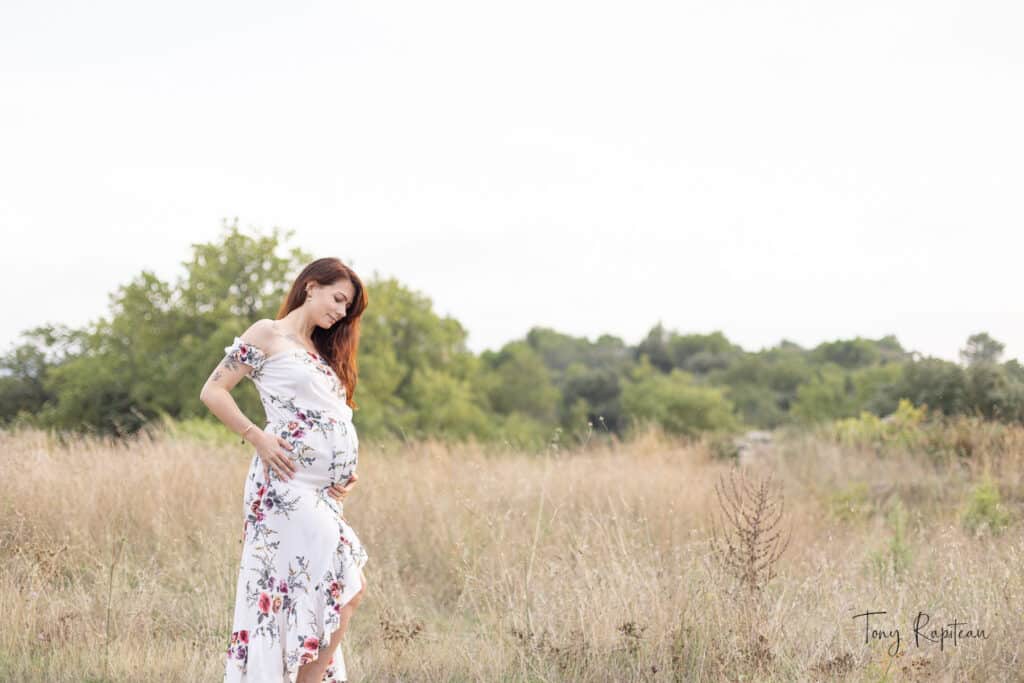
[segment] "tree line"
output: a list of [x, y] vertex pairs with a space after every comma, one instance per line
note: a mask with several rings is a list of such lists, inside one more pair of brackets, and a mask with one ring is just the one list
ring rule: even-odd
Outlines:
[[[362, 320], [355, 421], [361, 436], [439, 437], [528, 444], [546, 443], [555, 434], [589, 435], [598, 431], [622, 436], [643, 422], [655, 422], [668, 432], [683, 435], [820, 422], [859, 415], [863, 410], [883, 417], [895, 411], [901, 398], [943, 415], [969, 414], [993, 420], [1024, 422], [1024, 367], [1017, 359], [1003, 360], [1004, 345], [982, 331], [968, 338], [957, 363], [905, 350], [894, 336], [837, 340], [806, 349], [789, 341], [756, 352], [743, 350], [720, 332], [685, 335], [656, 324], [636, 346], [608, 334], [591, 341], [539, 326], [497, 350], [474, 354], [466, 347], [467, 331], [455, 318], [438, 316], [429, 298], [377, 273], [363, 278], [371, 303]], [[0, 359], [0, 425], [30, 424], [64, 431], [127, 435], [156, 420], [216, 421], [198, 398], [200, 387], [234, 337], [259, 318], [273, 318], [294, 273], [315, 257], [284, 243], [295, 233], [274, 228], [269, 235], [247, 235], [234, 222], [226, 225], [214, 242], [194, 244], [181, 276], [172, 284], [144, 270], [110, 296], [110, 313], [77, 329], [52, 323], [28, 330]], [[234, 393], [242, 409], [255, 420], [263, 413], [254, 385], [245, 381]]]

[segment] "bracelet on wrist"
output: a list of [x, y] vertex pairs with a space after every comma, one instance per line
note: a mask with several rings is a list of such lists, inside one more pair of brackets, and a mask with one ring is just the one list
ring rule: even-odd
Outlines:
[[255, 423], [251, 423], [241, 434], [241, 443], [243, 444], [246, 442], [245, 437], [246, 433], [252, 428], [256, 426]]

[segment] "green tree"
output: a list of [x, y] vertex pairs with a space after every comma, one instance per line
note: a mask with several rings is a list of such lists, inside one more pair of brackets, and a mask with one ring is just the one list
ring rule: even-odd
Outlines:
[[496, 426], [482, 406], [476, 391], [468, 380], [432, 367], [416, 367], [406, 392], [408, 404], [417, 408], [407, 414], [415, 418], [406, 435], [416, 438], [432, 435], [455, 441], [462, 441], [474, 436], [484, 440], [493, 438]]
[[819, 363], [833, 363], [843, 368], [850, 369], [866, 367], [877, 364], [881, 358], [881, 353], [877, 345], [870, 340], [858, 337], [852, 340], [840, 340], [822, 343], [812, 351], [812, 358]]
[[713, 370], [725, 368], [743, 355], [742, 349], [731, 343], [720, 330], [707, 334], [671, 335], [667, 343], [669, 356], [672, 362], [672, 367], [679, 368], [696, 375], [703, 375]]
[[725, 387], [726, 394], [734, 404], [745, 422], [764, 428], [773, 428], [790, 420], [790, 409], [796, 400], [799, 387], [811, 380], [814, 370], [807, 360], [807, 353], [797, 346], [783, 342], [778, 347], [744, 355], [725, 368], [708, 373], [708, 381], [713, 385]]
[[0, 358], [0, 424], [7, 424], [18, 418], [30, 422], [35, 422], [34, 416], [41, 411], [48, 402], [52, 402], [57, 397], [47, 388], [45, 379], [51, 364], [43, 350], [33, 343], [21, 343]]
[[[29, 343], [46, 357], [53, 357], [41, 380], [47, 398], [35, 417], [44, 425], [113, 434], [130, 434], [161, 413], [180, 418], [208, 414], [198, 399], [199, 389], [233, 337], [259, 317], [273, 317], [287, 285], [283, 276], [311, 258], [296, 249], [287, 257], [275, 256], [280, 232], [276, 229], [270, 237], [250, 237], [241, 233], [236, 224], [226, 226], [216, 242], [193, 245], [192, 259], [184, 263], [185, 275], [172, 285], [146, 269], [110, 295], [110, 313], [76, 331], [44, 326], [28, 333]], [[257, 414], [262, 410], [252, 387], [243, 384], [239, 401], [244, 410]]]
[[552, 382], [551, 375], [542, 358], [525, 340], [508, 343], [498, 352], [486, 352], [480, 357], [487, 369], [482, 374], [491, 408], [502, 416], [515, 412], [549, 423], [555, 423], [561, 394]]
[[939, 358], [927, 357], [905, 365], [899, 381], [889, 390], [894, 398], [907, 398], [916, 406], [926, 405], [933, 411], [951, 415], [965, 412], [968, 403], [964, 370], [956, 364]]
[[975, 361], [966, 368], [965, 379], [965, 397], [968, 411], [985, 418], [1006, 421], [1017, 421], [1024, 420], [1024, 384], [1014, 380], [1005, 367], [990, 361]]
[[670, 335], [660, 321], [648, 332], [646, 337], [635, 347], [635, 355], [637, 359], [646, 355], [653, 366], [665, 373], [670, 372], [674, 366], [674, 362], [670, 354], [669, 345]]
[[740, 424], [734, 413], [732, 405], [719, 388], [697, 384], [692, 375], [676, 368], [667, 375], [659, 372], [644, 357], [634, 369], [629, 380], [623, 386], [622, 402], [625, 413], [633, 424], [652, 420], [670, 433], [692, 436], [704, 431], [725, 431], [737, 429]]
[[602, 428], [621, 435], [626, 428], [624, 410], [622, 402], [622, 375], [611, 368], [591, 367], [578, 362], [570, 366], [565, 373], [562, 388], [561, 425], [574, 431], [580, 429], [588, 422], [596, 428]]
[[[359, 386], [365, 401], [360, 401], [359, 424], [372, 434], [386, 432], [405, 435], [424, 429], [443, 428], [449, 435], [461, 437], [482, 429], [478, 414], [488, 413], [488, 400], [485, 388], [480, 380], [480, 361], [466, 347], [467, 332], [455, 318], [438, 316], [433, 310], [431, 300], [423, 294], [409, 290], [393, 279], [379, 279], [375, 276], [365, 280], [371, 305], [362, 319], [359, 363], [360, 381]], [[459, 404], [448, 406], [439, 405], [446, 395]], [[470, 412], [462, 404], [463, 400], [471, 402], [479, 409]], [[442, 394], [431, 396], [430, 387], [440, 390]], [[438, 412], [433, 418], [423, 413]]]
[[855, 383], [850, 374], [837, 365], [830, 363], [817, 369], [812, 379], [798, 388], [796, 401], [791, 408], [793, 416], [803, 422], [817, 422], [855, 416], [859, 413], [859, 406]]
[[992, 338], [988, 333], [982, 332], [970, 336], [964, 348], [960, 349], [960, 358], [963, 363], [970, 366], [980, 363], [998, 363], [1006, 346]]

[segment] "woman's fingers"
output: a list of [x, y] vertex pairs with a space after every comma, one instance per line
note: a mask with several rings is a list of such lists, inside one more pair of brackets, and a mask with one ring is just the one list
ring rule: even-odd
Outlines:
[[288, 457], [287, 453], [280, 451], [272, 451], [267, 457], [263, 458], [264, 474], [265, 478], [269, 480], [269, 473], [271, 468], [281, 480], [286, 481], [294, 479], [295, 475], [296, 467], [295, 463]]
[[286, 464], [286, 468], [292, 473], [294, 473], [294, 465], [288, 456], [288, 453], [294, 450], [294, 446], [282, 437], [277, 436], [279, 448], [278, 453], [281, 458]]
[[288, 456], [287, 451], [279, 450], [276, 454], [285, 470], [293, 477], [296, 468], [294, 463]]
[[327, 489], [330, 496], [340, 500], [344, 496], [350, 493], [355, 483], [357, 476], [353, 474], [348, 484], [344, 486], [339, 483], [333, 484]]
[[295, 464], [288, 458], [286, 454], [280, 454], [279, 456], [281, 468], [287, 479], [293, 479], [295, 475]]
[[284, 458], [274, 451], [267, 459], [265, 462], [266, 465], [273, 469], [274, 473], [282, 480], [287, 480], [291, 478], [286, 467], [283, 464]]
[[332, 486], [344, 494], [349, 493], [353, 488], [358, 477], [357, 475], [353, 473], [348, 481], [343, 485], [338, 482]]
[[358, 478], [357, 474], [353, 473], [350, 478], [344, 486], [341, 486], [341, 491], [346, 494], [350, 492], [353, 488]]

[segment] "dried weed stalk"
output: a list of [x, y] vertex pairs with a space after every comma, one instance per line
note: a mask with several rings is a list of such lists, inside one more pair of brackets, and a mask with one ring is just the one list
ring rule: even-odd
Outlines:
[[722, 513], [731, 528], [716, 529], [718, 525], [713, 523], [711, 549], [729, 573], [733, 575], [750, 594], [759, 595], [770, 580], [777, 575], [776, 565], [791, 540], [792, 530], [782, 539], [777, 528], [783, 514], [784, 502], [782, 495], [773, 491], [771, 475], [752, 482], [747, 474], [732, 467], [727, 480], [723, 475], [715, 487]]
[[[760, 632], [761, 614], [764, 608], [763, 593], [767, 584], [776, 574], [776, 565], [791, 540], [791, 529], [784, 541], [777, 528], [783, 514], [783, 498], [773, 490], [771, 476], [752, 482], [745, 471], [739, 473], [735, 467], [730, 470], [728, 479], [721, 476], [715, 487], [723, 515], [728, 522], [720, 532], [713, 520], [711, 549], [727, 572], [739, 580], [742, 596], [735, 606], [739, 609], [737, 626], [745, 633], [745, 640], [738, 652], [738, 659], [762, 672], [770, 668], [774, 657], [767, 637]], [[729, 667], [729, 662], [722, 661], [722, 666]]]

